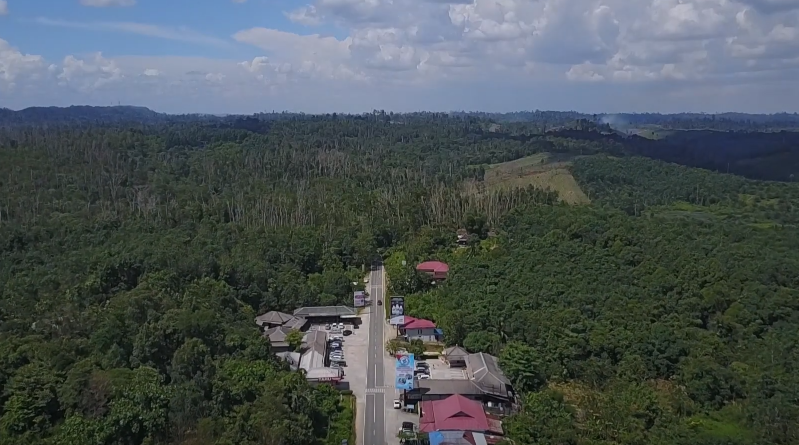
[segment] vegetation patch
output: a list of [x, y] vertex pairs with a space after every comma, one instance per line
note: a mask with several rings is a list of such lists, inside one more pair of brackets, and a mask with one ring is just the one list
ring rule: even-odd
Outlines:
[[331, 420], [326, 441], [326, 445], [341, 445], [343, 440], [347, 440], [351, 444], [355, 444], [355, 433], [356, 429], [355, 420], [355, 415], [356, 405], [354, 396], [342, 394], [340, 400], [338, 410]]
[[512, 161], [490, 165], [485, 169], [484, 181], [487, 188], [491, 190], [504, 189], [524, 188], [531, 185], [537, 188], [555, 191], [563, 201], [572, 204], [586, 204], [590, 202], [589, 198], [583, 192], [571, 174], [569, 168], [574, 157], [547, 153], [540, 153]]

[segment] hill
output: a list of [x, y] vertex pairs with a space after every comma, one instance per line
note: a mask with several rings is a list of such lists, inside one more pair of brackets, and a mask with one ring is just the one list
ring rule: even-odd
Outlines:
[[167, 115], [155, 112], [145, 107], [123, 106], [98, 107], [92, 106], [71, 106], [66, 108], [58, 107], [32, 107], [17, 111], [6, 109], [0, 109], [0, 126], [19, 125], [60, 124], [88, 124], [130, 122], [153, 123], [166, 121]]

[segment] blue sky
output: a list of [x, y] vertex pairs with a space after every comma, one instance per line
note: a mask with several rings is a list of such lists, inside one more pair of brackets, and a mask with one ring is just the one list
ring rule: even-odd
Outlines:
[[15, 108], [37, 105], [132, 103], [170, 112], [249, 112], [270, 110], [362, 112], [376, 108], [398, 111], [472, 109], [507, 111], [519, 109], [572, 109], [589, 112], [648, 111], [738, 111], [761, 112], [796, 111], [799, 95], [799, 2], [791, 0], [491, 0], [161, 0], [0, 0], [0, 106]]

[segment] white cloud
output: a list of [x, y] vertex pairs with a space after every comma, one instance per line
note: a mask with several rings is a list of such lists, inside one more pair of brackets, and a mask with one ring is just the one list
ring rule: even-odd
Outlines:
[[80, 3], [85, 6], [94, 7], [128, 7], [136, 5], [136, 0], [80, 0]]
[[[113, 31], [221, 47], [230, 46], [230, 54], [242, 54], [233, 60], [175, 57], [143, 58], [76, 58], [98, 68], [113, 62], [120, 72], [82, 69], [83, 76], [110, 79], [99, 85], [78, 82], [86, 88], [128, 88], [140, 97], [216, 94], [231, 101], [298, 104], [313, 90], [321, 93], [308, 99], [313, 106], [333, 110], [363, 104], [380, 108], [531, 108], [545, 108], [548, 102], [560, 108], [594, 107], [632, 109], [683, 106], [690, 109], [713, 109], [715, 104], [793, 110], [799, 96], [799, 3], [795, 0], [463, 0], [315, 0], [284, 15], [294, 22], [318, 30], [344, 30], [335, 36], [322, 33], [301, 35], [276, 29], [257, 27], [239, 30], [229, 40], [212, 37], [187, 29], [126, 22], [71, 22], [40, 18], [34, 22], [45, 25], [102, 31]], [[727, 96], [713, 95], [723, 90]]]
[[7, 0], [0, 0], [0, 16], [3, 16], [8, 14], [8, 7]]
[[214, 37], [205, 35], [185, 27], [175, 27], [173, 28], [141, 23], [129, 22], [77, 22], [39, 17], [34, 20], [34, 23], [47, 26], [70, 28], [100, 31], [107, 31], [134, 34], [151, 37], [219, 47], [228, 47], [230, 42]]
[[62, 67], [61, 72], [57, 77], [61, 86], [74, 88], [81, 92], [86, 93], [100, 89], [109, 84], [122, 80], [124, 76], [121, 69], [117, 65], [115, 61], [104, 58], [101, 53], [96, 53], [90, 57], [84, 58], [77, 58], [71, 55], [66, 57], [61, 64]]
[[41, 72], [46, 65], [43, 57], [36, 55], [24, 54], [10, 45], [7, 41], [0, 39], [0, 91], [15, 89], [18, 79], [34, 79], [41, 75]]

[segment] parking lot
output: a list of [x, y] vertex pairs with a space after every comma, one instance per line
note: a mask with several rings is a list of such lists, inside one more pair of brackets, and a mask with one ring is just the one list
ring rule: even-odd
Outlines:
[[446, 363], [439, 359], [425, 360], [430, 365], [431, 371], [431, 379], [438, 380], [464, 380], [468, 379], [465, 369], [449, 368]]
[[[368, 330], [362, 327], [358, 329], [354, 329], [352, 325], [346, 325], [344, 329], [353, 331], [351, 335], [343, 336], [343, 352], [345, 364], [344, 371], [344, 380], [349, 383], [349, 387], [358, 400], [362, 400], [365, 394], [368, 342]], [[368, 326], [368, 313], [362, 316], [362, 326]]]

